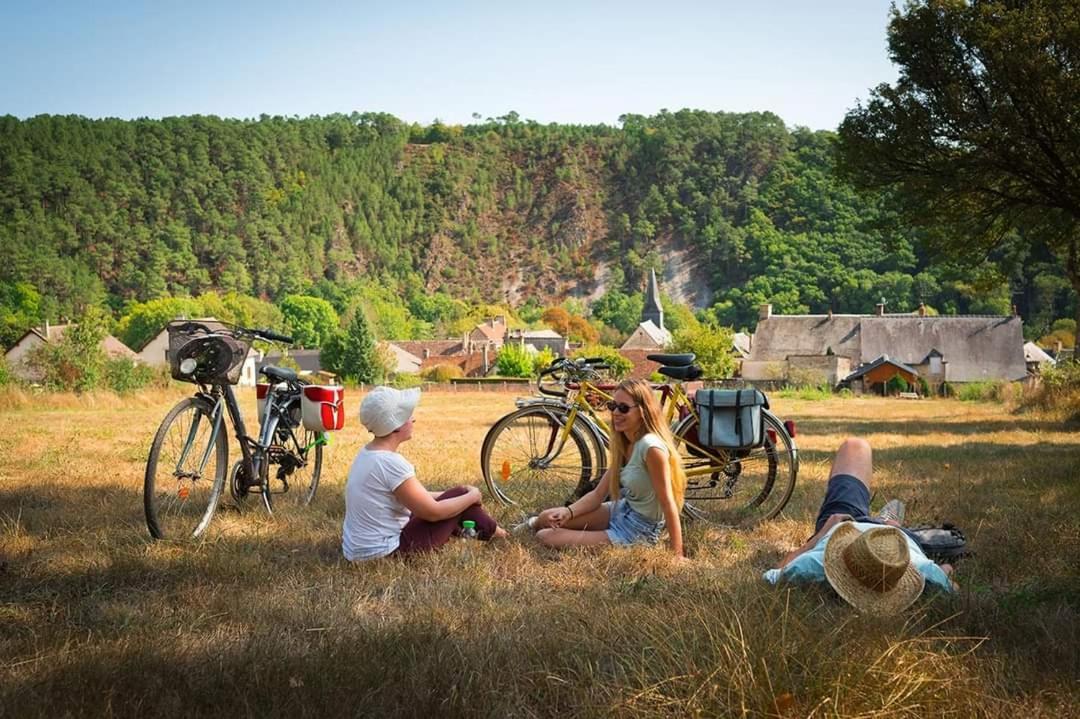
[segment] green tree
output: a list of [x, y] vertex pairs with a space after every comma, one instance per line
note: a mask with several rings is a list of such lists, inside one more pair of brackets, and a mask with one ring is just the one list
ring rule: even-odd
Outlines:
[[140, 303], [133, 303], [121, 317], [116, 328], [117, 337], [126, 345], [134, 349], [138, 349], [155, 336], [172, 320], [180, 318], [197, 318], [205, 315], [203, 302], [189, 297], [155, 299]]
[[1080, 4], [1066, 0], [1032, 0], [1023, 3], [1006, 0], [913, 0], [900, 9], [894, 6], [888, 31], [889, 55], [901, 71], [896, 85], [878, 85], [867, 103], [852, 110], [841, 124], [839, 146], [842, 172], [862, 188], [890, 191], [903, 220], [928, 229], [927, 242], [940, 252], [975, 262], [1005, 243], [1015, 229], [1030, 243], [1044, 243], [1060, 256], [1075, 293], [1080, 296], [1080, 154], [1080, 78], [1075, 67], [1080, 48]]
[[633, 363], [612, 347], [604, 345], [587, 345], [571, 353], [571, 358], [600, 358], [610, 367], [609, 372], [614, 379], [620, 380], [628, 375], [633, 368]]
[[627, 336], [632, 333], [640, 321], [643, 303], [641, 294], [629, 295], [616, 287], [607, 291], [591, 305], [592, 316]]
[[0, 282], [0, 346], [7, 348], [14, 344], [28, 330], [39, 323], [41, 319], [41, 296], [33, 285], [27, 282]]
[[363, 312], [355, 312], [347, 330], [343, 332], [338, 332], [331, 336], [321, 354], [321, 363], [331, 371], [345, 379], [366, 384], [372, 384], [383, 380], [385, 371], [379, 358], [375, 341]]
[[281, 311], [286, 325], [291, 333], [295, 343], [307, 348], [319, 348], [330, 337], [339, 331], [340, 323], [337, 313], [329, 302], [320, 298], [301, 295], [289, 295], [281, 302]]
[[733, 330], [710, 323], [696, 323], [687, 325], [673, 333], [673, 341], [671, 349], [674, 353], [691, 352], [697, 355], [696, 362], [704, 369], [704, 378], [717, 379], [730, 377], [736, 368], [733, 348]]

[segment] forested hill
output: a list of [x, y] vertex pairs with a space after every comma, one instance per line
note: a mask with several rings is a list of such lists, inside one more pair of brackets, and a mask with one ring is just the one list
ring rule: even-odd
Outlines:
[[295, 119], [267, 116], [249, 122], [200, 116], [130, 121], [73, 117], [0, 118], [0, 289], [30, 282], [41, 293], [44, 313], [69, 316], [88, 304], [107, 303], [118, 312], [127, 301], [220, 290], [278, 300], [288, 294], [362, 278], [376, 281], [407, 306], [419, 299], [444, 296], [471, 302], [551, 304], [570, 296], [611, 304], [638, 290], [649, 266], [659, 269], [667, 294], [713, 314], [723, 324], [752, 327], [758, 303], [771, 301], [778, 312], [816, 311], [865, 312], [884, 296], [891, 311], [912, 310], [921, 300], [941, 312], [1005, 312], [1017, 301], [1029, 322], [1046, 322], [1063, 314], [1069, 288], [1049, 256], [1010, 256], [1011, 284], [990, 269], [961, 271], [921, 256], [914, 237], [890, 220], [879, 197], [863, 198], [833, 178], [832, 134], [787, 128], [771, 113], [732, 114], [682, 111], [649, 117], [625, 115], [620, 127], [547, 125], [521, 121], [515, 114], [471, 126], [409, 125], [382, 113]]

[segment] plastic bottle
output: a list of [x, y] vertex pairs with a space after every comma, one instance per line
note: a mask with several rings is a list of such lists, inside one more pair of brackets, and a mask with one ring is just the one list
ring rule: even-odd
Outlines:
[[475, 521], [471, 520], [463, 520], [461, 523], [461, 537], [467, 539], [478, 539], [478, 533]]

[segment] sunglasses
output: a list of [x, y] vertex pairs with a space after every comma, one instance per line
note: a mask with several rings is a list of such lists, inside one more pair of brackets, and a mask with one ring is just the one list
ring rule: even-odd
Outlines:
[[639, 405], [632, 405], [616, 402], [612, 400], [605, 403], [607, 408], [607, 409], [613, 412], [618, 412], [622, 414], [627, 414], [634, 408]]

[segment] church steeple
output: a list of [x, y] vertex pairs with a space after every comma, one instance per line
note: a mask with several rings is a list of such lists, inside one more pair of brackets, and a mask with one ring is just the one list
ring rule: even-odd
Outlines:
[[649, 279], [642, 312], [642, 321], [652, 321], [659, 329], [664, 329], [663, 318], [663, 311], [660, 299], [655, 270], [650, 270]]

